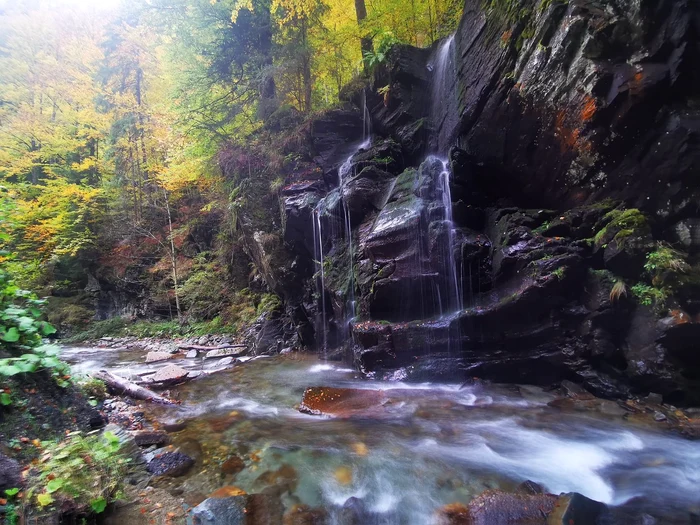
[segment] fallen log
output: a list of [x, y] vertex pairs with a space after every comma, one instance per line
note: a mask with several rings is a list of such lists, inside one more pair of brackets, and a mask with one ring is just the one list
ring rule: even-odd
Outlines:
[[114, 393], [128, 396], [136, 399], [171, 405], [177, 403], [143, 387], [137, 385], [120, 377], [114, 375], [104, 370], [92, 374], [93, 377], [104, 382], [108, 389]]
[[245, 348], [248, 346], [244, 344], [232, 344], [216, 346], [190, 345], [185, 344], [178, 345], [178, 349], [189, 350], [200, 350], [204, 351], [219, 350], [235, 348]]

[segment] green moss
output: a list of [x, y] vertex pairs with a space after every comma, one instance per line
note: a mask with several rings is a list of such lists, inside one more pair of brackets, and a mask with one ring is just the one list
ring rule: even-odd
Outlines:
[[598, 246], [614, 241], [620, 244], [624, 244], [625, 240], [630, 237], [646, 233], [649, 229], [648, 222], [645, 215], [637, 209], [634, 208], [625, 210], [615, 209], [605, 214], [602, 220], [605, 225], [594, 235], [594, 242]]
[[555, 277], [559, 280], [563, 280], [564, 277], [566, 272], [566, 268], [562, 266], [558, 268], [551, 273], [551, 275]]

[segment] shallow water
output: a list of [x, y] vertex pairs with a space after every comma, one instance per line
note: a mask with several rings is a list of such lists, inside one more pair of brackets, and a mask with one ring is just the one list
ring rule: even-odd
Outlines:
[[[233, 485], [253, 494], [277, 483], [287, 508], [296, 503], [326, 507], [333, 516], [351, 496], [360, 499], [373, 515], [372, 523], [428, 524], [437, 509], [444, 504], [468, 501], [489, 487], [511, 490], [522, 481], [533, 480], [552, 493], [575, 491], [611, 505], [625, 505], [658, 518], [650, 523], [690, 523], [700, 504], [700, 442], [686, 440], [656, 428], [628, 422], [617, 412], [563, 410], [546, 405], [555, 397], [537, 388], [508, 385], [473, 386], [385, 383], [362, 380], [354, 371], [337, 364], [324, 363], [311, 356], [260, 358], [176, 388], [182, 406], [149, 408], [160, 422], [187, 421], [186, 429], [173, 435], [173, 443], [188, 453], [194, 448], [200, 457], [191, 475], [166, 482], [167, 488], [191, 498], [202, 497], [223, 485]], [[395, 389], [400, 400], [372, 418], [331, 419], [301, 414], [296, 409], [306, 387], [319, 386]], [[117, 373], [140, 373], [163, 364], [142, 365], [145, 352], [69, 348], [63, 354], [67, 360], [81, 363], [74, 368], [85, 373], [102, 367]], [[244, 459], [247, 467], [235, 476], [222, 474], [221, 463], [234, 453]], [[177, 361], [194, 369], [204, 366], [199, 359]]]

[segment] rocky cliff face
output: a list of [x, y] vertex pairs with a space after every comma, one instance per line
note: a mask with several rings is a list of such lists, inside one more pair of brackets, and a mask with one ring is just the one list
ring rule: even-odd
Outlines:
[[696, 265], [700, 234], [700, 72], [700, 7], [691, 1], [530, 1], [514, 17], [506, 10], [484, 9], [480, 0], [468, 0], [456, 37], [426, 50], [397, 46], [379, 69], [366, 93], [373, 126], [372, 142], [362, 144], [361, 111], [338, 111], [325, 116], [312, 129], [314, 165], [289, 175], [283, 192], [284, 240], [296, 270], [274, 281], [299, 319], [316, 317], [314, 332], [306, 322], [306, 340], [326, 349], [349, 347], [358, 366], [369, 375], [392, 378], [480, 377], [545, 384], [571, 378], [603, 396], [623, 396], [630, 392], [658, 392], [674, 403], [696, 402], [700, 362], [694, 347], [700, 333], [700, 266]]

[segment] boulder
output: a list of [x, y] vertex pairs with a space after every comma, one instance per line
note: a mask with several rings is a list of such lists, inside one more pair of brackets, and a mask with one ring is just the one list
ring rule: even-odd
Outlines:
[[161, 447], [167, 444], [169, 440], [167, 433], [163, 431], [158, 431], [144, 430], [131, 433], [134, 441], [138, 446], [143, 447], [154, 445]]
[[177, 477], [185, 475], [192, 467], [195, 463], [195, 460], [182, 452], [172, 451], [164, 451], [155, 455], [147, 464], [147, 470], [151, 473], [158, 476], [164, 476]]
[[[532, 525], [548, 525], [548, 517], [553, 511], [558, 500], [557, 496], [550, 494], [537, 494], [533, 495], [513, 494], [495, 490], [491, 490], [483, 493], [468, 504], [468, 519], [461, 521], [448, 521], [444, 523], [453, 524], [462, 523], [470, 525], [487, 525], [517, 523]], [[582, 521], [576, 523], [595, 523]]]

